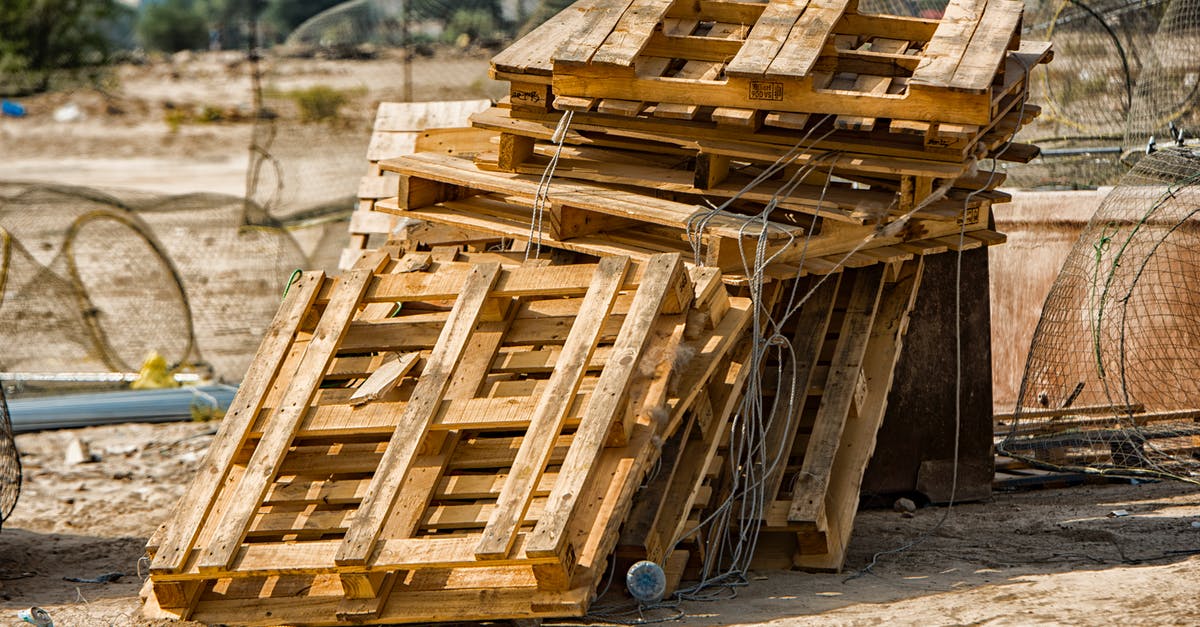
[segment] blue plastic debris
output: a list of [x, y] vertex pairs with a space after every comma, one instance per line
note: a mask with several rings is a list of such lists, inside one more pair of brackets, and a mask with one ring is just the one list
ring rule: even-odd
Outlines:
[[26, 111], [24, 107], [17, 103], [6, 100], [0, 101], [0, 114], [6, 116], [18, 118], [26, 116]]
[[633, 597], [643, 604], [652, 604], [661, 601], [665, 593], [666, 587], [665, 573], [659, 565], [651, 561], [644, 560], [636, 563], [628, 570], [626, 577], [626, 586]]

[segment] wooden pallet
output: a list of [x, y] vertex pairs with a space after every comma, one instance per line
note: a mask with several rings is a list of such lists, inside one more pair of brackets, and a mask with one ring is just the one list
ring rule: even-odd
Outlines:
[[875, 437], [883, 418], [893, 373], [901, 349], [908, 315], [914, 304], [923, 268], [921, 259], [856, 269], [807, 285], [814, 292], [788, 323], [796, 362], [770, 366], [763, 381], [795, 381], [795, 405], [787, 406], [793, 388], [766, 390], [765, 407], [774, 407], [765, 440], [780, 453], [780, 462], [761, 478], [769, 501], [761, 523], [759, 559], [761, 567], [795, 567], [822, 571], [841, 570], [859, 500], [859, 487], [875, 446]]
[[[351, 269], [364, 252], [376, 249], [397, 233], [399, 225], [397, 216], [374, 211], [376, 200], [396, 196], [398, 181], [395, 174], [382, 171], [377, 165], [380, 160], [421, 152], [433, 152], [469, 158], [491, 149], [492, 133], [470, 127], [468, 116], [487, 109], [492, 103], [487, 100], [407, 103], [380, 103], [367, 153], [368, 173], [361, 178], [358, 190], [358, 205], [352, 214], [348, 228], [350, 237], [339, 262], [339, 269]], [[404, 226], [402, 235], [407, 239], [419, 239], [425, 243], [437, 245], [449, 241], [467, 240], [472, 233], [436, 232], [415, 224]]]
[[193, 485], [148, 547], [152, 557], [148, 612], [215, 623], [258, 625], [417, 622], [583, 615], [643, 476], [658, 458], [658, 442], [691, 428], [730, 351], [747, 327], [750, 301], [728, 296], [717, 271], [686, 269], [679, 255], [659, 255], [638, 264], [619, 256], [581, 265], [518, 264], [516, 254], [474, 254], [461, 258], [453, 250], [391, 258], [384, 250], [364, 255], [352, 270], [335, 280], [307, 272], [291, 287]]
[[[694, 257], [688, 234], [689, 223], [706, 212], [698, 206], [654, 197], [619, 187], [580, 181], [552, 182], [540, 231], [543, 245], [594, 255], [626, 254], [641, 260], [667, 251]], [[983, 197], [976, 210], [966, 212], [966, 236], [960, 246], [958, 238], [962, 223], [939, 216], [918, 218], [881, 230], [873, 224], [833, 219], [799, 225], [772, 221], [766, 228], [768, 254], [775, 255], [771, 274], [783, 278], [808, 273], [828, 273], [847, 265], [854, 267], [934, 252], [1001, 243], [1003, 236], [987, 229], [990, 201]], [[381, 162], [381, 168], [401, 174], [401, 197], [377, 202], [377, 210], [517, 239], [528, 239], [540, 176], [485, 171], [467, 161], [430, 154], [420, 154]], [[764, 226], [736, 213], [724, 212], [709, 221], [699, 232], [704, 264], [720, 268], [731, 281], [746, 275], [745, 259], [753, 259], [755, 236]]]
[[995, 120], [997, 102], [1024, 86], [1025, 68], [1014, 78], [1006, 61], [1013, 50], [1046, 57], [1049, 44], [1020, 42], [1022, 3], [1015, 0], [951, 0], [941, 20], [857, 13], [857, 3], [849, 0], [779, 1], [765, 3], [713, 0], [686, 2], [670, 0], [581, 0], [493, 59], [494, 76], [511, 81], [513, 104], [534, 110], [558, 105], [556, 98], [607, 100], [606, 110], [636, 114], [652, 106], [657, 117], [693, 119], [703, 107], [716, 108], [713, 118], [734, 125], [769, 124], [789, 128], [804, 124], [807, 114], [837, 115], [840, 128], [873, 128], [879, 118], [898, 122], [895, 131], [910, 132], [909, 123], [925, 123], [935, 146], [939, 136], [955, 143]]

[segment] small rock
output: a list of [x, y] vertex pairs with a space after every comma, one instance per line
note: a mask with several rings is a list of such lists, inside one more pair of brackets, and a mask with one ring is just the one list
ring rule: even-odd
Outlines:
[[89, 446], [78, 438], [74, 438], [68, 443], [64, 458], [64, 463], [68, 465], [75, 465], [87, 463], [91, 463], [99, 461], [99, 457], [91, 453]]
[[1192, 528], [1200, 529], [1200, 521], [1193, 521], [1191, 524]]
[[893, 507], [895, 511], [909, 514], [914, 513], [917, 509], [915, 502], [907, 498], [899, 498], [894, 502]]

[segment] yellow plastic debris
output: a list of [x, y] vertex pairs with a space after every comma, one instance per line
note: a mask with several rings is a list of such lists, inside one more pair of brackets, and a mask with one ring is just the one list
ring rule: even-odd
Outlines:
[[139, 390], [173, 388], [180, 386], [174, 378], [164, 357], [157, 352], [152, 352], [141, 365], [138, 376], [131, 384], [131, 389]]

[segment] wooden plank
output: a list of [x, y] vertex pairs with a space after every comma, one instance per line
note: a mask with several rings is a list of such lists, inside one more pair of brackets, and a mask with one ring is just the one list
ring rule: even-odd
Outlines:
[[850, 3], [850, 0], [812, 0], [791, 30], [787, 38], [770, 64], [765, 75], [769, 77], [791, 77], [800, 78], [808, 75], [825, 45], [826, 41]]
[[608, 257], [600, 261], [591, 287], [585, 297], [546, 389], [542, 394], [504, 488], [497, 501], [497, 506], [475, 550], [478, 559], [501, 559], [507, 556], [515, 541], [520, 522], [532, 498], [532, 491], [549, 460], [555, 436], [561, 432], [571, 399], [575, 394], [586, 371], [586, 365], [599, 339], [604, 319], [608, 317], [615, 303], [629, 265], [628, 257]]
[[605, 64], [629, 67], [633, 65], [635, 59], [644, 49], [665, 13], [673, 5], [673, 0], [633, 0], [629, 7], [617, 22], [613, 30], [604, 41], [590, 61], [594, 64]]
[[762, 123], [763, 117], [758, 110], [751, 109], [724, 107], [719, 107], [713, 111], [712, 116], [713, 121], [720, 125], [736, 127], [747, 129], [752, 131], [757, 130]]
[[783, 46], [794, 26], [808, 4], [808, 0], [775, 0], [768, 3], [759, 19], [754, 25], [740, 50], [727, 66], [726, 73], [733, 76], [760, 77], [766, 74], [769, 66]]
[[583, 9], [586, 13], [585, 22], [563, 41], [552, 56], [554, 62], [581, 63], [588, 63], [610, 35], [622, 16], [631, 6], [633, 0], [597, 0]]
[[234, 489], [234, 497], [218, 523], [212, 537], [203, 551], [198, 565], [202, 571], [218, 571], [227, 567], [241, 543], [245, 533], [279, 469], [304, 415], [347, 330], [371, 276], [389, 260], [385, 253], [378, 251], [367, 255], [344, 277], [321, 318], [295, 372], [290, 378], [282, 400], [270, 423], [271, 428], [258, 443], [247, 465], [246, 471]]
[[[550, 202], [555, 205], [568, 205], [586, 210], [674, 227], [686, 226], [692, 218], [701, 213], [707, 213], [691, 205], [649, 197], [643, 194], [579, 182], [560, 182], [556, 181], [548, 194]], [[492, 192], [516, 195], [531, 199], [538, 195], [539, 179], [533, 176], [483, 172], [471, 162], [442, 155], [420, 154], [382, 162], [381, 166], [386, 170], [472, 189], [477, 192]], [[708, 222], [708, 231], [719, 236], [739, 238], [745, 235], [758, 235], [762, 228], [743, 229], [744, 219], [722, 214], [716, 216]], [[773, 223], [766, 234], [773, 239], [785, 239], [788, 233], [802, 234], [799, 228]], [[386, 211], [388, 206], [381, 201], [378, 209]]]
[[[892, 77], [860, 75], [856, 79], [852, 90], [870, 95], [879, 95], [886, 94], [892, 82]], [[835, 120], [835, 126], [840, 129], [869, 132], [874, 130], [876, 118], [871, 116], [859, 116], [839, 115]]]
[[1006, 52], [1020, 23], [1024, 4], [1021, 0], [989, 0], [980, 21], [980, 26], [973, 35], [953, 75], [948, 82], [952, 89], [974, 92], [983, 92], [989, 88], [1006, 58]]
[[794, 488], [792, 503], [788, 515], [788, 521], [816, 521], [819, 527], [823, 520], [824, 502], [836, 453], [841, 443], [841, 436], [855, 406], [854, 400], [858, 390], [858, 383], [871, 328], [878, 308], [882, 285], [882, 266], [876, 265], [854, 272], [854, 283], [838, 338], [838, 342], [805, 455], [803, 464]]
[[406, 406], [356, 517], [339, 547], [335, 560], [338, 565], [363, 565], [371, 553], [382, 527], [390, 513], [427, 429], [462, 357], [473, 329], [478, 321], [489, 292], [499, 275], [499, 264], [479, 264], [469, 275], [418, 381], [412, 399]]
[[487, 99], [475, 100], [420, 102], [381, 102], [377, 110], [373, 130], [378, 131], [419, 133], [428, 129], [437, 129], [467, 126], [470, 115], [485, 110], [491, 106], [491, 101]]
[[657, 319], [677, 277], [683, 271], [680, 255], [658, 255], [650, 261], [636, 296], [608, 359], [608, 365], [603, 372], [559, 473], [560, 478], [548, 499], [547, 514], [540, 520], [531, 534], [527, 550], [531, 555], [560, 556], [566, 551], [568, 525], [596, 465], [596, 460], [620, 412], [633, 376], [639, 365], [652, 327]]
[[[366, 303], [402, 303], [412, 301], [452, 300], [457, 296], [463, 282], [472, 269], [471, 264], [457, 263], [453, 265], [440, 264], [436, 272], [393, 273], [378, 275], [372, 279], [362, 300]], [[490, 293], [492, 298], [579, 296], [586, 293], [597, 264], [571, 264], [573, 265], [535, 267], [527, 266], [502, 268], [497, 282]], [[627, 275], [623, 290], [636, 290], [641, 274], [641, 264], [636, 264]], [[336, 280], [323, 285], [316, 300], [318, 304], [327, 303]]]
[[702, 21], [712, 21], [739, 24], [754, 24], [761, 16], [766, 7], [765, 3], [756, 1], [704, 0], [694, 0], [685, 2], [676, 2], [667, 15], [671, 18], [677, 18], [687, 20], [698, 18]]
[[797, 130], [802, 130], [807, 125], [810, 115], [805, 113], [773, 112], [767, 113], [764, 123], [768, 126]]
[[911, 86], [947, 87], [951, 84], [957, 68], [978, 26], [988, 0], [950, 0], [932, 39], [927, 46], [921, 60], [910, 81]]
[[523, 75], [524, 81], [550, 76], [553, 56], [558, 47], [575, 33], [585, 28], [594, 11], [599, 10], [606, 0], [580, 0], [571, 6], [557, 13], [535, 29], [495, 56], [491, 61], [495, 72], [507, 72]]
[[638, 101], [634, 101], [611, 99], [603, 99], [598, 105], [597, 109], [599, 113], [611, 115], [618, 115], [628, 117], [635, 117], [641, 114], [645, 109], [648, 104]]
[[393, 353], [385, 357], [382, 365], [372, 373], [355, 391], [349, 400], [350, 406], [359, 406], [378, 399], [392, 390], [417, 362], [421, 354], [409, 352], [402, 355]]
[[306, 272], [290, 288], [267, 330], [218, 431], [195, 477], [177, 506], [153, 555], [151, 566], [152, 572], [179, 570], [194, 544], [202, 523], [209, 514], [227, 478], [233, 458], [245, 445], [249, 432], [270, 388], [288, 353], [294, 338], [324, 282], [324, 274], [320, 272]]
[[[681, 79], [677, 76], [648, 77], [608, 65], [603, 73], [590, 65], [557, 69], [553, 78], [555, 93], [594, 98], [611, 98], [694, 106], [725, 106], [805, 113], [846, 114], [970, 124], [988, 124], [991, 120], [991, 104], [988, 96], [937, 89], [909, 89], [906, 93], [890, 94], [869, 98], [851, 92], [825, 88], [820, 71], [799, 79], [793, 77], [758, 79], [729, 76], [722, 80]], [[578, 119], [571, 125], [578, 130]]]

